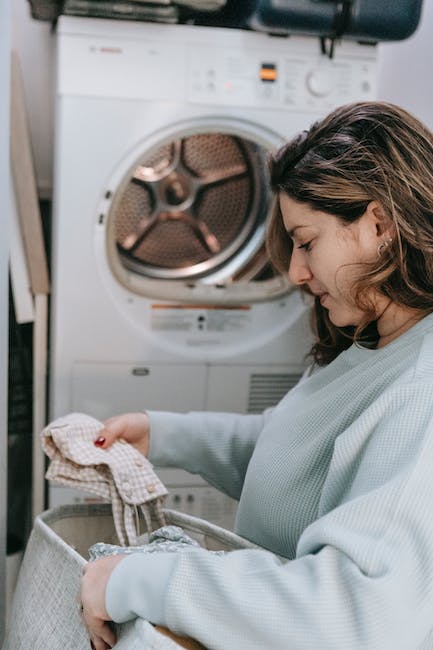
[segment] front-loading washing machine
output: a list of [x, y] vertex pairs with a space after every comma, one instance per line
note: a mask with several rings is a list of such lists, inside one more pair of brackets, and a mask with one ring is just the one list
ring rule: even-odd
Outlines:
[[[284, 38], [242, 30], [61, 17], [58, 24], [55, 175], [53, 214], [53, 276], [50, 395], [51, 419], [71, 411], [82, 411], [102, 419], [120, 412], [143, 409], [257, 412], [277, 402], [302, 374], [310, 341], [307, 309], [298, 292], [271, 268], [264, 244], [266, 221], [271, 205], [267, 177], [267, 157], [269, 152], [339, 104], [375, 97], [375, 46], [342, 42], [332, 60], [322, 54], [316, 38]], [[174, 470], [161, 470], [161, 477], [171, 489], [172, 504], [223, 523], [233, 505], [198, 479]], [[50, 488], [52, 506], [71, 499], [66, 489]]]

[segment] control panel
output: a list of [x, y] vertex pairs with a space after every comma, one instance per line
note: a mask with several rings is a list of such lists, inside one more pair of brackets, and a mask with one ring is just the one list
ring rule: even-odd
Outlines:
[[[321, 54], [295, 54], [287, 41], [287, 54], [280, 53], [263, 58], [263, 51], [218, 52], [208, 47], [199, 48], [195, 47], [189, 58], [188, 101], [193, 102], [229, 105], [264, 106], [274, 109], [320, 109], [354, 101], [375, 99], [375, 61], [371, 57], [373, 48], [367, 46], [359, 46], [359, 56], [340, 55], [337, 48], [335, 58], [331, 59]], [[367, 51], [368, 56], [362, 57], [362, 47]], [[312, 51], [316, 42], [311, 41]]]
[[376, 46], [344, 41], [337, 45], [332, 59], [321, 52], [318, 39], [311, 37], [278, 37], [250, 31], [167, 25], [146, 24], [144, 37], [142, 31], [143, 25], [131, 23], [125, 26], [119, 21], [62, 20], [59, 27], [62, 37], [59, 41], [58, 72], [58, 94], [94, 97], [111, 97], [149, 101], [196, 104], [218, 107], [232, 106], [263, 109], [308, 111], [323, 114], [335, 106], [353, 101], [370, 100], [376, 98]]

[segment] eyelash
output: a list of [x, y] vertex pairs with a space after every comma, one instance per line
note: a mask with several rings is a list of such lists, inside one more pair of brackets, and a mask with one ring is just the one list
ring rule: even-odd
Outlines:
[[307, 252], [309, 252], [311, 248], [311, 241], [297, 246], [298, 249], [303, 249]]

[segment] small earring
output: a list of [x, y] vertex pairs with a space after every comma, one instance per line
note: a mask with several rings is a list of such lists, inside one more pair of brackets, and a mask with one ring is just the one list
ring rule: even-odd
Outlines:
[[383, 241], [378, 245], [377, 252], [377, 256], [380, 257], [381, 257], [382, 253], [388, 248], [392, 242], [392, 238], [391, 238], [388, 240]]

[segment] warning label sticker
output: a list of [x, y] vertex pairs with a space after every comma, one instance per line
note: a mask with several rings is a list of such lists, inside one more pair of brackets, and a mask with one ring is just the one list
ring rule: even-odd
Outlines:
[[200, 331], [207, 332], [222, 332], [243, 330], [251, 324], [251, 305], [226, 306], [204, 305], [186, 305], [152, 304], [151, 325], [152, 330], [186, 332]]

